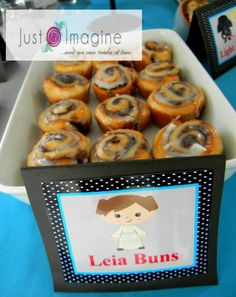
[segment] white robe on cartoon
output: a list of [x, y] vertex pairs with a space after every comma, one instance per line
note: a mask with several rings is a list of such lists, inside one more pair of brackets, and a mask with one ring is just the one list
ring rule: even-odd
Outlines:
[[119, 241], [118, 245], [118, 249], [123, 250], [131, 250], [135, 249], [144, 248], [143, 241], [142, 243], [141, 237], [145, 237], [146, 235], [146, 233], [141, 229], [134, 225], [129, 225], [131, 226], [121, 226], [112, 236], [113, 239], [117, 239]]

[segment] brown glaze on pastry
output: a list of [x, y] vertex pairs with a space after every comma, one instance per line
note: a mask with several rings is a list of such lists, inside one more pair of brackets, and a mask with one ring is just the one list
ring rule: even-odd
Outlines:
[[161, 63], [153, 63], [149, 65], [143, 70], [138, 74], [137, 85], [140, 91], [141, 95], [147, 98], [154, 89], [157, 89], [161, 87], [165, 82], [180, 80], [180, 68], [172, 64], [165, 62]]
[[89, 81], [84, 77], [78, 74], [58, 74], [58, 73], [46, 79], [45, 78], [43, 85], [45, 94], [49, 102], [49, 103], [53, 104], [65, 99], [69, 99], [71, 98], [80, 100], [86, 102], [88, 101], [89, 85], [90, 87]]
[[166, 83], [159, 88], [154, 90], [149, 96], [147, 101], [152, 113], [153, 118], [158, 125], [158, 126], [163, 127], [174, 119], [178, 119], [184, 121], [190, 120], [199, 117], [205, 105], [205, 97], [203, 91], [198, 87], [188, 82], [182, 81], [174, 81]]
[[89, 149], [89, 139], [82, 134], [77, 131], [71, 130], [58, 130], [46, 133], [45, 133], [39, 141], [34, 147], [32, 151], [28, 156], [27, 165], [30, 166], [45, 166], [64, 165], [68, 165], [80, 163], [84, 163], [88, 161]]
[[90, 127], [92, 118], [91, 113], [89, 109], [85, 103], [79, 100], [71, 99], [66, 99], [52, 105], [45, 110], [40, 116], [38, 121], [39, 127], [43, 132], [49, 132], [55, 130], [66, 130], [77, 129], [84, 134], [87, 133]]
[[114, 64], [112, 65], [117, 64], [119, 63], [116, 61], [93, 61], [93, 68], [95, 72], [102, 66]]
[[101, 101], [103, 101], [118, 94], [131, 94], [135, 87], [136, 77], [137, 79], [136, 73], [134, 69], [128, 68], [118, 64], [113, 64], [109, 65], [105, 65], [100, 67], [94, 76], [92, 85], [95, 92], [97, 98]]
[[93, 67], [93, 63], [90, 61], [56, 61], [54, 64], [54, 69], [56, 73], [69, 74], [79, 74], [89, 79], [91, 78]]
[[132, 96], [128, 95], [118, 95], [104, 101], [98, 105], [95, 111], [95, 116], [98, 123], [102, 130], [105, 131], [120, 129], [132, 129], [136, 130], [143, 131], [147, 125], [150, 119], [150, 110], [147, 104], [144, 100], [136, 98]]
[[145, 41], [142, 52], [142, 60], [140, 61], [134, 61], [134, 68], [139, 72], [145, 68], [148, 65], [155, 62], [169, 62], [169, 64], [172, 60], [172, 48], [167, 44], [162, 45], [154, 41]]
[[151, 159], [151, 156], [148, 143], [146, 139], [144, 138], [143, 134], [137, 131], [126, 129], [120, 129], [116, 130], [107, 132], [97, 139], [93, 146], [91, 150], [90, 157], [90, 162], [104, 162], [115, 161], [130, 160]]
[[216, 154], [221, 154], [223, 151], [223, 145], [220, 137], [218, 133], [214, 127], [200, 120], [194, 120], [183, 122], [174, 120], [163, 128], [156, 134], [154, 138], [152, 151], [153, 153], [153, 157], [157, 159], [160, 158], [194, 156], [202, 156]]

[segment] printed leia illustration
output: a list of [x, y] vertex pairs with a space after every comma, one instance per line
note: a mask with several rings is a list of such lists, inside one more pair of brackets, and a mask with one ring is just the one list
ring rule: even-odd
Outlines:
[[112, 236], [113, 239], [118, 241], [118, 245], [117, 250], [125, 250], [144, 249], [143, 239], [147, 236], [146, 232], [140, 228], [135, 225], [145, 221], [152, 217], [155, 213], [158, 208], [158, 206], [153, 196], [144, 197], [136, 195], [119, 195], [111, 198], [107, 200], [103, 199], [99, 200], [96, 211], [97, 214], [102, 215], [104, 220], [111, 224], [117, 224], [121, 226]]

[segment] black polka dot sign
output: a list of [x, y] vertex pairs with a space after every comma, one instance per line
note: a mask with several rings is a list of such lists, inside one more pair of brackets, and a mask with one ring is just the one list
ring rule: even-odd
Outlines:
[[[133, 170], [134, 174], [129, 173], [133, 171], [127, 167], [113, 172], [106, 168], [101, 171], [102, 164], [98, 165], [101, 178], [94, 171], [90, 178], [88, 166], [83, 173], [76, 174], [77, 166], [64, 171], [58, 168], [51, 169], [44, 175], [46, 169], [36, 169], [23, 171], [29, 196], [40, 227], [45, 240], [54, 276], [55, 286], [58, 290], [75, 291], [94, 291], [157, 288], [177, 286], [183, 286], [216, 283], [217, 279], [215, 257], [216, 259], [217, 230], [218, 216], [223, 179], [223, 165], [222, 157], [213, 157], [213, 162], [209, 159], [207, 163], [202, 160], [198, 164], [201, 168], [180, 170], [152, 170], [153, 164], [149, 161], [144, 164], [149, 164], [151, 168], [141, 166]], [[63, 219], [58, 197], [62, 195], [71, 194], [75, 195], [82, 194], [110, 193], [110, 191], [119, 195], [120, 191], [145, 191], [155, 189], [181, 188], [197, 186], [197, 203], [195, 207], [195, 227], [194, 254], [195, 260], [194, 265], [188, 265], [181, 267], [170, 266], [160, 269], [154, 267], [150, 270], [134, 271], [127, 266], [127, 270], [117, 271], [115, 267], [113, 272], [83, 272], [74, 271], [72, 252], [68, 243], [67, 229]], [[32, 178], [35, 174], [37, 178], [37, 190], [32, 183]], [[35, 191], [40, 193], [42, 199], [37, 198], [37, 206]], [[26, 179], [25, 175], [30, 176], [31, 183]], [[59, 278], [55, 270], [61, 270]], [[119, 172], [126, 172], [126, 174], [116, 174]], [[200, 166], [202, 162], [208, 166]], [[182, 167], [189, 167], [185, 163]], [[31, 191], [35, 193], [32, 197]]]
[[[233, 11], [235, 10], [236, 2], [235, 0], [222, 1], [215, 1], [208, 5], [198, 9], [193, 17], [188, 38], [187, 43], [192, 50], [202, 61], [203, 50], [205, 52], [211, 75], [215, 78], [222, 74], [231, 68], [236, 65], [236, 55], [235, 42], [236, 38], [234, 33], [235, 29], [235, 21], [233, 15]], [[204, 48], [201, 46], [204, 42]]]
[[[214, 177], [212, 170], [199, 170], [191, 172], [187, 171], [180, 172], [143, 175], [130, 176], [126, 177], [101, 178], [70, 181], [62, 181], [41, 183], [45, 201], [47, 206], [52, 227], [60, 258], [65, 280], [70, 283], [72, 282], [85, 283], [107, 283], [146, 282], [150, 280], [155, 280], [169, 278], [178, 278], [207, 273], [209, 228], [209, 218], [211, 209], [212, 183]], [[168, 270], [162, 272], [140, 273], [133, 274], [127, 273], [117, 275], [111, 274], [105, 275], [96, 274], [98, 275], [82, 274], [76, 275], [73, 270], [70, 252], [69, 251], [57, 199], [57, 193], [64, 193], [93, 192], [105, 191], [157, 187], [188, 185], [195, 184], [196, 180], [199, 185], [199, 192], [197, 237], [196, 248], [197, 254], [196, 267], [188, 269]]]

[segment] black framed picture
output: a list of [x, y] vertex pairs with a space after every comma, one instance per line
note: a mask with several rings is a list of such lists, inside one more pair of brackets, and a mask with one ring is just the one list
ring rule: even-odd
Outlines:
[[196, 10], [194, 14], [187, 41], [187, 43], [196, 55], [202, 59], [203, 51], [206, 57], [211, 75], [215, 78], [222, 74], [231, 68], [236, 65], [236, 34], [235, 36], [236, 28], [236, 1], [234, 0], [225, 1], [221, 0], [216, 0], [210, 4]]
[[55, 289], [59, 291], [100, 291], [133, 290], [213, 284], [217, 284], [216, 260], [217, 228], [224, 174], [225, 156], [212, 156], [210, 157], [197, 157], [157, 160], [88, 164], [83, 165], [35, 168], [22, 168], [24, 180], [32, 207], [44, 240], [51, 267]]

